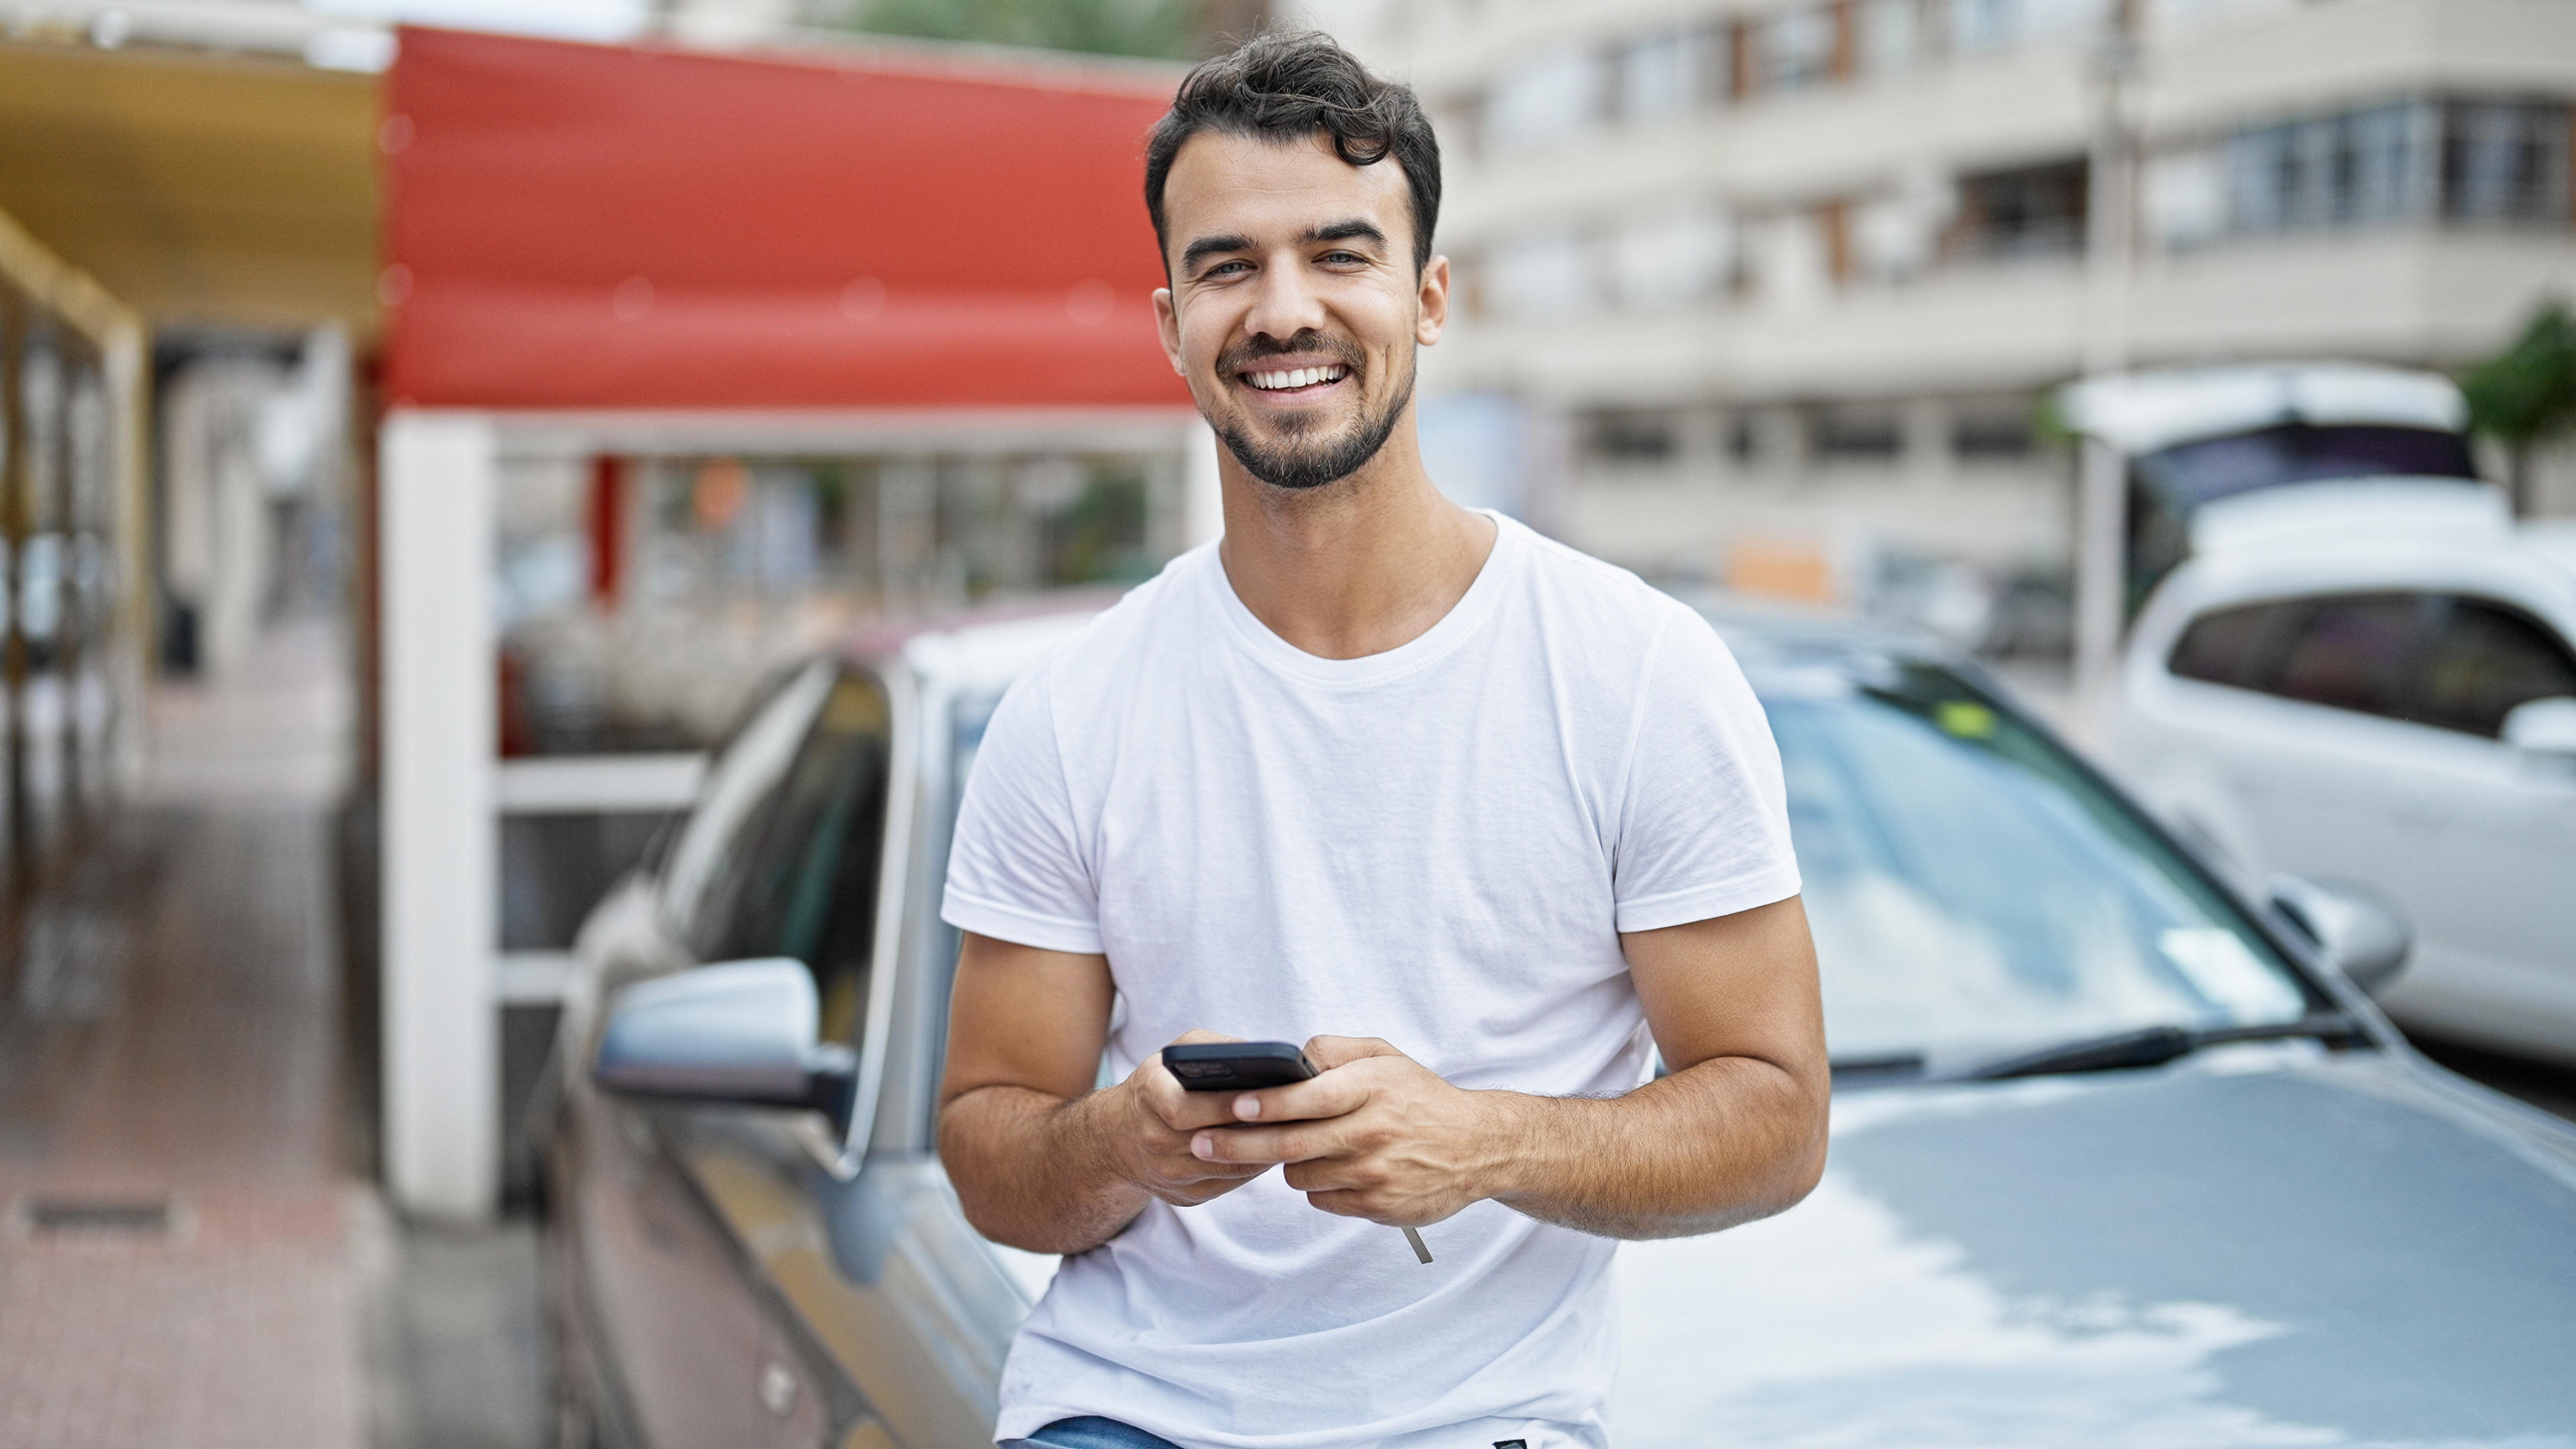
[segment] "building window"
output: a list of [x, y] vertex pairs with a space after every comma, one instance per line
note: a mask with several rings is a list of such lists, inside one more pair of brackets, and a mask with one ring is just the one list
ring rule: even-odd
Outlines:
[[2087, 199], [2087, 162], [2077, 159], [1967, 176], [1959, 184], [1959, 208], [1945, 251], [1957, 258], [2070, 256], [2082, 251]]
[[1758, 456], [1760, 442], [1753, 415], [1738, 411], [1727, 423], [1724, 433], [1724, 446], [1728, 459], [1740, 466], [1750, 466]]
[[1678, 451], [1678, 419], [1669, 411], [1606, 409], [1593, 413], [1588, 431], [1589, 448], [1594, 456], [1605, 461], [1628, 463], [1652, 463], [1670, 460]]
[[1594, 280], [1588, 250], [1572, 231], [1557, 231], [1524, 238], [1495, 249], [1487, 275], [1484, 302], [1500, 315], [1524, 319], [1561, 317], [1585, 310], [1594, 300]]
[[1821, 410], [1813, 418], [1811, 434], [1814, 453], [1822, 460], [1883, 463], [1895, 461], [1901, 451], [1902, 435], [1899, 416], [1893, 407], [1840, 407]]
[[1951, 0], [1949, 10], [1949, 40], [1953, 52], [1963, 55], [1993, 53], [2030, 40], [2097, 34], [2107, 27], [2112, 0]]
[[1863, 200], [1853, 207], [1850, 225], [1854, 265], [1858, 275], [1877, 282], [1899, 282], [1924, 270], [1932, 260], [1944, 224], [1956, 202], [1948, 187], [1933, 185], [1909, 185]]
[[2240, 131], [2226, 143], [2228, 229], [2247, 235], [2438, 216], [2449, 221], [2566, 223], [2569, 215], [2569, 107], [2519, 102], [2430, 101], [2399, 103]]
[[1604, 80], [1600, 59], [1590, 52], [1568, 51], [1536, 57], [1500, 77], [1488, 98], [1483, 133], [1485, 141], [1496, 151], [1537, 148], [1556, 144], [1587, 131], [1602, 115]]
[[1760, 88], [1766, 92], [1789, 92], [1818, 86], [1833, 78], [1837, 53], [1838, 26], [1834, 9], [1804, 6], [1774, 16], [1759, 24], [1753, 43], [1757, 61]]
[[2391, 219], [2421, 212], [2419, 178], [2436, 112], [2422, 105], [2393, 105], [2241, 132], [2229, 142], [2229, 166], [2235, 230], [2253, 233]]
[[1657, 120], [1689, 111], [1702, 92], [1700, 36], [1687, 33], [1670, 33], [1641, 39], [1619, 50], [1614, 57], [1618, 111], [1623, 120], [1638, 122]]
[[2229, 212], [2229, 176], [2226, 150], [2213, 145], [2154, 155], [2145, 161], [2140, 187], [2144, 226], [2165, 250], [2184, 250], [2214, 241], [2226, 231]]
[[1642, 309], [1690, 301], [1716, 293], [1731, 280], [1737, 262], [1733, 228], [1729, 218], [1712, 211], [1695, 210], [1637, 220], [1619, 229], [1611, 245], [1612, 276], [1620, 303]]
[[1990, 405], [1961, 407], [1952, 417], [1951, 442], [1953, 453], [1963, 461], [2007, 462], [2022, 459], [2032, 451], [2033, 435], [2028, 405], [2006, 402]]
[[2445, 107], [2441, 178], [2443, 216], [2454, 221], [2565, 222], [2569, 217], [2569, 110], [2563, 105], [2455, 102]]
[[1922, 58], [1925, 40], [1923, 0], [1860, 0], [1856, 12], [1858, 69], [1872, 76], [1895, 74], [1913, 66]]
[[1974, 55], [1999, 50], [2012, 43], [2019, 31], [2019, 7], [2016, 0], [1953, 0], [1947, 8], [1950, 22], [1949, 47], [1956, 55]]

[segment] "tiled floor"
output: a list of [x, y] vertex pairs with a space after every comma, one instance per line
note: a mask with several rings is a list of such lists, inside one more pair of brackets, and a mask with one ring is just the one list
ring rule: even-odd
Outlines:
[[342, 1152], [337, 956], [328, 820], [345, 751], [345, 689], [330, 632], [306, 625], [275, 634], [227, 688], [167, 690], [156, 703], [152, 761], [130, 804], [66, 882], [26, 916], [0, 1009], [0, 1239], [0, 1449], [120, 1449], [143, 1445], [356, 1449], [368, 1420], [350, 1210], [367, 1202]]

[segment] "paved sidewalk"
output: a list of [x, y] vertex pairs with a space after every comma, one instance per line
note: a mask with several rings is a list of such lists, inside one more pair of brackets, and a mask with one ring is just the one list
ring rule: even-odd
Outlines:
[[345, 1164], [330, 817], [346, 755], [346, 678], [328, 629], [304, 624], [279, 631], [226, 689], [167, 688], [155, 703], [153, 760], [145, 786], [58, 891], [31, 909], [0, 986], [0, 1204], [0, 1449], [123, 1449], [150, 1444], [212, 1449], [357, 1449], [368, 1417], [349, 1222], [369, 1201]]

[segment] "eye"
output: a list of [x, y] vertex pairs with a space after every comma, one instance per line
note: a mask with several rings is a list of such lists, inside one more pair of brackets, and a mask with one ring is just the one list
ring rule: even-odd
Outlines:
[[1252, 268], [1248, 262], [1238, 259], [1218, 263], [1199, 274], [1202, 280], [1213, 278], [1230, 273], [1248, 272]]
[[1324, 254], [1320, 260], [1328, 264], [1337, 265], [1365, 265], [1369, 259], [1362, 255], [1348, 250], [1335, 250]]

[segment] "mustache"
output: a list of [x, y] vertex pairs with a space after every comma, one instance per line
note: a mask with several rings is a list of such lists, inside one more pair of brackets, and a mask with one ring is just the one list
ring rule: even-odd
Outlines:
[[1240, 372], [1267, 358], [1297, 354], [1322, 353], [1333, 357], [1355, 373], [1362, 369], [1363, 354], [1355, 342], [1313, 329], [1306, 329], [1283, 341], [1264, 335], [1256, 335], [1221, 355], [1217, 369], [1222, 375]]

